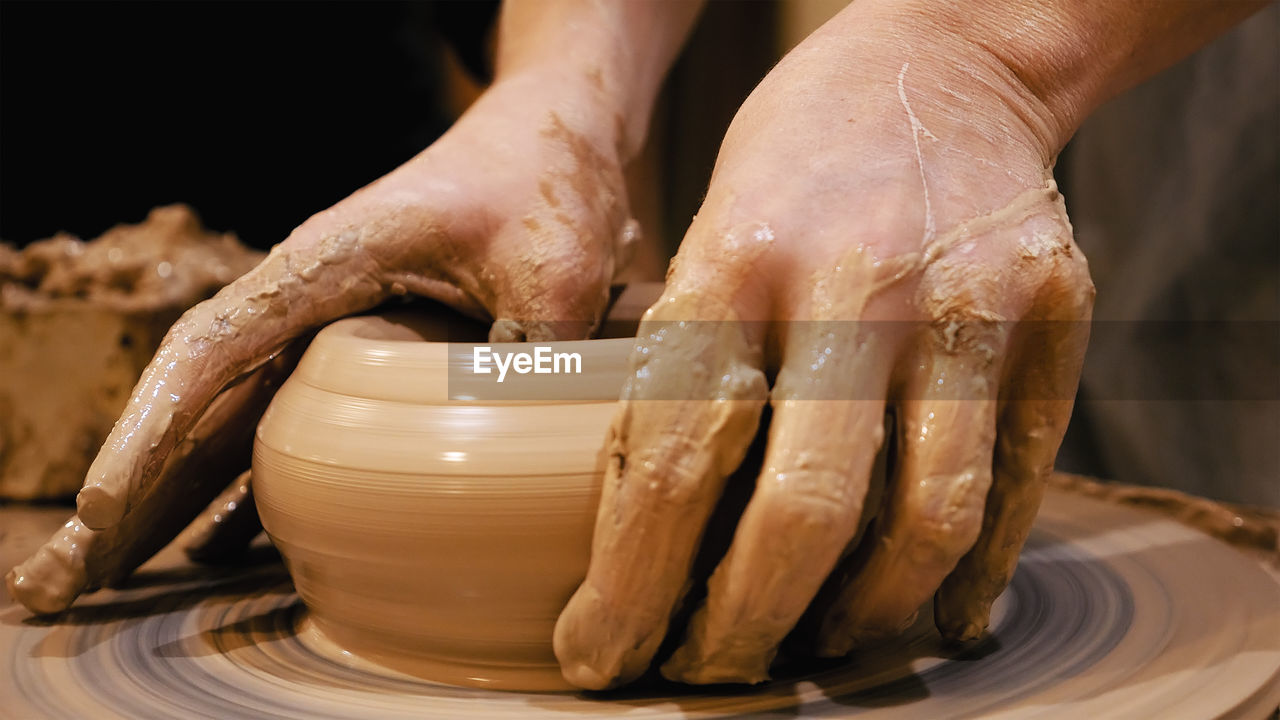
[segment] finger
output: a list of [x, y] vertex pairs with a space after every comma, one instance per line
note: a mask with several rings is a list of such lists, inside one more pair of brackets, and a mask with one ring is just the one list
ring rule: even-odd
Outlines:
[[495, 319], [490, 331], [490, 342], [541, 342], [589, 337], [599, 326], [611, 298], [611, 282], [637, 242], [640, 230], [635, 220], [625, 220], [619, 229], [605, 223], [586, 225], [570, 221], [565, 213], [557, 212], [549, 217], [538, 215], [526, 217], [518, 229], [509, 227], [504, 233], [519, 233], [519, 241], [495, 242], [502, 254], [491, 260], [488, 272], [494, 276], [491, 314]]
[[115, 584], [166, 544], [249, 463], [255, 427], [270, 401], [273, 390], [291, 370], [299, 350], [294, 349], [270, 362], [248, 378], [223, 392], [209, 407], [193, 430], [169, 457], [158, 478], [156, 489], [117, 525], [105, 530], [93, 530], [74, 515], [42, 548], [7, 574], [6, 581], [11, 595], [34, 613], [43, 614], [63, 611], [86, 589]]
[[[781, 641], [797, 622], [858, 529], [873, 463], [884, 437], [883, 412], [891, 353], [883, 337], [820, 333], [815, 337], [789, 339], [784, 365], [772, 393], [774, 410], [764, 469], [739, 524], [730, 549], [710, 579], [706, 602], [695, 612], [684, 643], [661, 669], [666, 678], [686, 683], [763, 682]], [[804, 327], [825, 328], [827, 323], [801, 323]]]
[[935, 624], [946, 639], [965, 642], [979, 637], [989, 624], [991, 605], [1007, 586], [1015, 570], [1019, 553], [1030, 531], [1070, 417], [1088, 335], [1088, 320], [1029, 322], [1029, 331], [1018, 341], [1023, 351], [1013, 359], [1015, 371], [1007, 381], [1011, 390], [1000, 416], [995, 455], [993, 484], [986, 503], [981, 532], [972, 550], [964, 556], [941, 586], [934, 601]]
[[640, 226], [630, 215], [625, 179], [615, 159], [553, 115], [541, 136], [556, 152], [538, 176], [538, 196], [522, 217], [509, 219], [492, 243], [485, 270], [493, 299], [486, 303], [495, 321], [490, 334], [490, 342], [542, 341], [586, 338], [598, 327], [609, 298], [610, 285], [628, 263], [640, 238]]
[[379, 266], [362, 248], [363, 232], [350, 227], [278, 245], [262, 263], [206, 301], [188, 310], [170, 330], [136, 386], [129, 403], [90, 468], [78, 499], [78, 515], [86, 526], [99, 530], [112, 526], [150, 491], [165, 460], [221, 389], [265, 360], [310, 326], [375, 305], [389, 294], [379, 279]]
[[179, 541], [188, 557], [197, 562], [213, 564], [226, 562], [242, 555], [252, 541], [263, 530], [258, 514], [251, 484], [251, 471], [242, 472], [181, 534]]
[[727, 477], [741, 461], [755, 433], [766, 394], [766, 382], [760, 366], [762, 332], [738, 321], [729, 303], [676, 289], [660, 299], [642, 323], [622, 404], [610, 430], [608, 465], [598, 512], [588, 573], [557, 622], [554, 637], [555, 651], [566, 680], [580, 688], [601, 689], [624, 683], [640, 675], [648, 666], [666, 632], [670, 617], [684, 590], [703, 530]]
[[994, 359], [1003, 357], [1006, 342], [1000, 324], [975, 321], [958, 332], [949, 326], [946, 341], [927, 340], [919, 362], [912, 365], [924, 369], [905, 385], [904, 400], [898, 403], [899, 466], [890, 486], [877, 537], [867, 539], [875, 543], [860, 570], [844, 585], [823, 617], [816, 649], [820, 656], [841, 656], [859, 644], [898, 634], [911, 624], [920, 605], [930, 597], [977, 537], [981, 525], [984, 500], [991, 483], [991, 456], [995, 433], [995, 412], [999, 365]]

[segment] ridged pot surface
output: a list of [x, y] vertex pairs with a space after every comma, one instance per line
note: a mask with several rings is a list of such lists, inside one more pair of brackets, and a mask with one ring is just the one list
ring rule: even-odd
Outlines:
[[[443, 332], [418, 316], [393, 314], [348, 318], [319, 332], [292, 377], [280, 389], [258, 428], [253, 464], [254, 488], [263, 525], [285, 559], [298, 592], [311, 614], [301, 631], [323, 635], [343, 657], [349, 654], [402, 672], [447, 683], [529, 690], [565, 688], [550, 646], [555, 619], [585, 574], [604, 464], [603, 444], [622, 381], [630, 339], [545, 343], [555, 350], [582, 354], [582, 374], [529, 377], [525, 388], [502, 387], [504, 401], [472, 398], [459, 369], [471, 360], [472, 345], [427, 341]], [[528, 348], [530, 344], [485, 346], [495, 349]]]

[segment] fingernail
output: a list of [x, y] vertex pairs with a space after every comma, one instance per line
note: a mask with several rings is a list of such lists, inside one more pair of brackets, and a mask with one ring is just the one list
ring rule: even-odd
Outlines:
[[942, 630], [943, 637], [951, 642], [960, 643], [965, 643], [979, 638], [983, 633], [985, 629], [985, 624], [981, 624], [970, 622], [948, 627]]
[[46, 547], [41, 547], [31, 558], [12, 569], [5, 578], [7, 588], [11, 596], [29, 610], [38, 615], [53, 614], [67, 609], [88, 583], [82, 567], [78, 567], [72, 558], [51, 551]]
[[517, 321], [509, 319], [498, 319], [492, 324], [489, 335], [489, 340], [491, 343], [514, 342], [521, 342], [525, 340], [525, 334], [523, 329]]
[[577, 687], [588, 690], [605, 690], [612, 686], [613, 679], [606, 675], [599, 673], [592, 668], [584, 664], [575, 663], [562, 667], [562, 674], [566, 681]]
[[951, 642], [962, 643], [979, 638], [985, 631], [989, 624], [990, 611], [989, 606], [983, 607], [975, 603], [969, 603], [967, 607], [956, 608], [953, 604], [949, 610], [947, 605], [935, 605], [935, 623], [939, 631], [945, 639]]
[[110, 528], [117, 524], [123, 515], [124, 504], [104, 487], [100, 484], [86, 485], [77, 495], [77, 514], [83, 524], [92, 530], [101, 530]]

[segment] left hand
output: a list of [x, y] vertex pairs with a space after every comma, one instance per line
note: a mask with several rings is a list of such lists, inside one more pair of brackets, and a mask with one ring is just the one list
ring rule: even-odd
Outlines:
[[[587, 577], [557, 622], [555, 646], [565, 677], [582, 688], [601, 689], [633, 680], [648, 667], [688, 586], [692, 560], [727, 476], [743, 460], [767, 396], [774, 410], [762, 472], [727, 553], [708, 582], [708, 597], [692, 617], [682, 645], [661, 669], [669, 679], [693, 683], [762, 682], [781, 643], [808, 612], [816, 654], [830, 657], [903, 630], [932, 596], [938, 628], [950, 639], [969, 640], [983, 632], [991, 604], [1012, 576], [1069, 417], [1087, 338], [1093, 288], [1050, 171], [1059, 145], [1042, 107], [1012, 73], [979, 46], [875, 17], [856, 18], [857, 2], [777, 65], [740, 109], [725, 139], [706, 199], [673, 265], [664, 296], [645, 315], [623, 400], [610, 434], [610, 455]], [[888, 406], [896, 417], [897, 453], [882, 505], [868, 502], [872, 462], [884, 439], [882, 419]], [[872, 516], [860, 553], [848, 555]]]
[[[531, 68], [512, 65], [439, 140], [392, 172], [304, 222], [255, 267], [209, 299], [187, 310], [165, 337], [90, 469], [78, 498], [78, 513], [48, 543], [5, 577], [11, 594], [35, 613], [65, 610], [83, 590], [118, 580], [164, 545], [248, 465], [253, 432], [278, 380], [289, 372], [261, 372], [224, 393], [224, 388], [268, 362], [284, 346], [316, 326], [408, 293], [433, 298], [476, 316], [491, 318], [494, 342], [588, 336], [602, 317], [613, 278], [622, 269], [636, 236], [623, 177], [620, 130], [613, 101], [577, 68], [540, 64]], [[222, 448], [214, 464], [200, 447]]]

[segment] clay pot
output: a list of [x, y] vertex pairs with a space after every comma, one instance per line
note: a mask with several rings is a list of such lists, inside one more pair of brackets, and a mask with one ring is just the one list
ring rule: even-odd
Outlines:
[[[347, 653], [402, 672], [444, 683], [526, 690], [565, 689], [550, 643], [557, 616], [585, 574], [604, 464], [604, 441], [622, 384], [631, 338], [536, 344], [555, 352], [580, 354], [582, 374], [518, 375], [512, 370], [500, 386], [494, 376], [472, 376], [473, 344], [439, 342], [450, 334], [457, 340], [459, 321], [441, 322], [437, 313], [402, 311], [340, 320], [320, 332], [260, 422], [253, 462], [253, 481], [263, 525], [283, 556], [309, 614], [304, 632], [322, 635]], [[530, 351], [528, 343], [485, 346], [499, 351]], [[624, 304], [634, 316], [648, 303], [647, 296]]]

